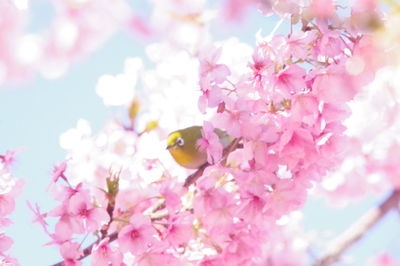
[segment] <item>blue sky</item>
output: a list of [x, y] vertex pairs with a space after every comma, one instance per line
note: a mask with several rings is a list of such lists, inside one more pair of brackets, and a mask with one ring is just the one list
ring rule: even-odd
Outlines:
[[[59, 135], [75, 125], [78, 119], [82, 118], [89, 121], [95, 134], [112, 116], [114, 111], [104, 107], [101, 100], [95, 93], [95, 87], [98, 77], [103, 74], [114, 74], [122, 71], [124, 58], [135, 56], [143, 56], [144, 42], [136, 39], [134, 35], [124, 32], [119, 32], [100, 49], [95, 53], [75, 64], [66, 75], [56, 80], [46, 80], [38, 77], [18, 87], [8, 87], [4, 86], [0, 88], [0, 153], [21, 147], [27, 148], [18, 155], [13, 171], [16, 177], [24, 179], [26, 183], [23, 194], [18, 200], [16, 210], [12, 217], [15, 224], [5, 231], [16, 241], [10, 252], [20, 261], [21, 265], [47, 265], [60, 261], [60, 255], [54, 246], [42, 247], [49, 239], [37, 224], [32, 226], [30, 221], [33, 217], [26, 204], [27, 200], [38, 203], [44, 210], [48, 210], [55, 204], [45, 190], [49, 182], [53, 165], [62, 161], [66, 155], [59, 145]], [[306, 217], [304, 223], [306, 230], [331, 230], [335, 236], [380, 200], [374, 197], [344, 209], [327, 209], [324, 202], [315, 200], [307, 204], [305, 208]], [[392, 212], [356, 246], [349, 251], [355, 260], [352, 265], [363, 265], [368, 255], [387, 249], [400, 259], [400, 215]], [[253, 15], [246, 25], [239, 26], [235, 25], [230, 29], [215, 29], [215, 39], [223, 39], [234, 34], [250, 44], [254, 43], [254, 34], [261, 24], [267, 29], [272, 28], [271, 19], [264, 19]], [[48, 2], [40, 1], [33, 4], [33, 17], [28, 29], [33, 32], [45, 28], [52, 18], [52, 10]]]

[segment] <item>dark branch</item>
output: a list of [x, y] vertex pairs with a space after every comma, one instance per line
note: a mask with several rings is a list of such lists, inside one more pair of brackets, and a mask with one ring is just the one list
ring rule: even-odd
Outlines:
[[335, 239], [328, 246], [330, 247], [322, 257], [316, 261], [313, 265], [316, 266], [327, 266], [331, 265], [339, 260], [343, 253], [355, 243], [361, 239], [372, 227], [376, 224], [391, 210], [397, 208], [400, 200], [400, 190], [394, 190], [389, 197], [378, 206], [370, 210], [362, 216], [359, 220], [354, 223], [344, 232]]
[[187, 177], [184, 183], [184, 187], [189, 187], [189, 186], [197, 181], [197, 179], [201, 177], [205, 169], [206, 168], [211, 165], [209, 163], [205, 163], [192, 174]]

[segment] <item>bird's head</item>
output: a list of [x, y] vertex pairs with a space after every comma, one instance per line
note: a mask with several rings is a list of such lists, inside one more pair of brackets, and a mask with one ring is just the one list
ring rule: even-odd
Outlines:
[[170, 134], [169, 135], [167, 139], [167, 147], [166, 147], [168, 150], [174, 148], [180, 148], [184, 146], [185, 144], [184, 138], [180, 132], [178, 131], [177, 131]]

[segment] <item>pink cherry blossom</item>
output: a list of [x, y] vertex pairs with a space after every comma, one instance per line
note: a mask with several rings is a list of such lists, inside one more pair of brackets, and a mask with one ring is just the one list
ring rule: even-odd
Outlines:
[[106, 266], [117, 266], [121, 265], [122, 261], [122, 254], [116, 247], [112, 247], [110, 241], [109, 243], [109, 238], [105, 238], [93, 247], [92, 254], [92, 258], [91, 265]]
[[[240, 136], [241, 132], [240, 121], [242, 113], [238, 112], [224, 112], [212, 120], [213, 124], [219, 124], [222, 128], [227, 130], [227, 132], [231, 137], [235, 138]], [[245, 115], [245, 113], [242, 114]]]
[[82, 251], [79, 244], [78, 243], [70, 242], [66, 242], [60, 246], [60, 252], [63, 258], [64, 258], [64, 262], [66, 266], [78, 266], [83, 264], [79, 261], [80, 256], [82, 255]]
[[199, 106], [200, 110], [204, 111], [206, 103], [212, 106], [216, 106], [222, 102], [222, 94], [218, 85], [224, 82], [230, 74], [230, 70], [226, 65], [217, 63], [221, 55], [221, 48], [211, 48], [203, 50], [199, 57], [200, 64], [199, 68], [200, 80], [200, 87], [203, 95], [199, 99]]
[[28, 200], [27, 204], [30, 209], [33, 213], [35, 217], [34, 218], [32, 222], [40, 224], [43, 229], [46, 233], [47, 234], [49, 234], [47, 227], [48, 225], [46, 221], [47, 213], [41, 213], [40, 208], [38, 204], [35, 204], [35, 206], [32, 206], [32, 205]]
[[75, 187], [67, 186], [59, 184], [55, 184], [51, 183], [49, 187], [48, 186], [50, 193], [52, 193], [54, 199], [63, 203], [66, 203], [70, 198], [81, 190], [82, 190], [83, 186], [82, 182]]
[[307, 58], [309, 51], [308, 45], [313, 42], [313, 41], [316, 37], [316, 33], [311, 31], [307, 32], [295, 31], [288, 37], [287, 42], [287, 53], [289, 53], [290, 57], [298, 58], [303, 60]]
[[207, 105], [211, 107], [215, 107], [219, 105], [223, 100], [223, 95], [220, 89], [217, 85], [208, 85], [204, 87], [201, 87], [202, 95], [199, 99], [198, 105], [200, 110], [203, 112], [205, 111]]
[[84, 229], [88, 232], [92, 232], [96, 230], [100, 229], [100, 227], [108, 222], [110, 218], [106, 210], [100, 207], [94, 207], [89, 198], [87, 192], [83, 191], [77, 193], [70, 198], [69, 203], [68, 210], [72, 215], [72, 219], [76, 220], [81, 222]]
[[217, 63], [222, 51], [221, 48], [213, 48], [209, 49], [205, 49], [199, 57], [200, 63], [199, 71], [200, 75], [205, 82], [200, 86], [206, 88], [211, 85], [212, 82], [219, 84], [226, 80], [226, 79], [230, 74], [230, 70], [226, 65]]
[[306, 85], [305, 81], [305, 77], [306, 71], [302, 68], [296, 65], [291, 65], [284, 68], [274, 75], [272, 75], [271, 85], [275, 88], [280, 90], [285, 94], [283, 95], [287, 97], [290, 95], [298, 92], [305, 89]]
[[7, 256], [5, 257], [1, 260], [1, 263], [4, 263], [6, 265], [18, 266], [20, 265], [17, 259], [12, 257]]
[[218, 163], [222, 156], [222, 154], [223, 148], [218, 135], [216, 134], [214, 130], [215, 130], [211, 123], [207, 122], [205, 122], [202, 128], [202, 132], [203, 138], [199, 139], [197, 143], [197, 146], [198, 144], [200, 150], [208, 152], [207, 153], [207, 160], [210, 164], [217, 163]]
[[264, 240], [265, 234], [261, 235], [262, 234], [257, 235], [257, 230], [253, 227], [241, 223], [238, 223], [227, 226], [216, 226], [209, 231], [211, 237], [215, 240], [215, 244], [222, 248], [223, 252], [210, 261], [206, 260], [210, 264], [203, 264], [206, 265], [212, 265], [217, 261], [223, 261], [229, 265], [246, 265], [250, 263], [254, 257], [260, 250], [262, 241]]
[[293, 98], [292, 102], [291, 111], [292, 116], [293, 120], [296, 120], [303, 123], [307, 124], [311, 126], [315, 125], [319, 117], [319, 103], [318, 99], [314, 95], [306, 94], [307, 95], [302, 94]]
[[253, 56], [252, 57], [252, 61], [249, 65], [253, 72], [253, 75], [252, 80], [253, 80], [258, 91], [262, 92], [264, 91], [264, 87], [266, 80], [266, 75], [268, 75], [268, 68], [272, 66], [272, 62], [270, 58], [264, 54], [264, 50], [257, 47], [254, 52]]
[[234, 211], [236, 207], [232, 194], [225, 192], [221, 189], [218, 190], [213, 188], [211, 188], [201, 191], [201, 192], [193, 206], [196, 215], [204, 219], [204, 223], [206, 227], [210, 227], [215, 226], [221, 224], [228, 224], [232, 222], [233, 216]]
[[276, 13], [285, 18], [291, 17], [289, 16], [292, 14], [298, 14], [302, 12], [303, 7], [301, 2], [292, 0], [284, 1], [286, 0], [281, 0], [273, 2], [273, 9]]
[[218, 256], [209, 256], [203, 259], [202, 260], [199, 265], [204, 266], [215, 266], [222, 265], [227, 262], [222, 257]]
[[9, 237], [4, 234], [5, 233], [0, 233], [0, 255], [3, 256], [4, 256], [4, 252], [6, 252], [12, 246], [13, 242], [13, 240]]
[[332, 0], [327, 0], [329, 1], [323, 0], [313, 0], [311, 5], [311, 9], [312, 9], [314, 15], [319, 18], [328, 18], [332, 16], [334, 14], [335, 10], [334, 4]]
[[123, 228], [119, 233], [118, 237], [118, 241], [120, 248], [122, 252], [130, 252], [135, 255], [139, 255], [144, 253], [150, 247], [156, 244], [157, 240], [155, 239], [156, 231], [151, 224], [150, 218], [145, 216], [141, 214], [135, 214], [130, 218], [130, 223]]
[[357, 92], [357, 88], [353, 82], [353, 78], [346, 73], [342, 63], [331, 65], [325, 70], [316, 74], [316, 76], [312, 86], [312, 89], [316, 95], [326, 102], [330, 103], [332, 102], [334, 103], [351, 100]]
[[182, 203], [180, 197], [181, 194], [183, 189], [180, 185], [181, 184], [177, 183], [173, 180], [169, 179], [162, 183], [160, 189], [160, 194], [164, 197], [165, 201], [166, 208], [170, 210], [170, 211], [174, 211], [177, 210], [182, 207]]
[[80, 222], [74, 219], [69, 215], [65, 214], [61, 216], [60, 217], [55, 226], [54, 230], [54, 234], [50, 235], [54, 242], [57, 244], [63, 243], [65, 241], [70, 240], [73, 234], [76, 233], [83, 233], [84, 231]]
[[344, 50], [345, 44], [343, 40], [340, 35], [340, 32], [332, 30], [328, 30], [328, 26], [325, 22], [321, 22], [318, 26], [320, 27], [320, 33], [323, 35], [317, 41], [317, 45], [313, 47], [314, 51], [314, 53], [318, 56], [324, 56], [334, 58], [332, 57], [338, 56], [344, 53]]
[[194, 236], [193, 219], [195, 218], [191, 214], [187, 213], [181, 213], [176, 215], [169, 219], [166, 234], [166, 239], [170, 244], [171, 246], [176, 247], [183, 245], [193, 238]]
[[67, 162], [65, 161], [59, 164], [60, 165], [55, 165], [53, 169], [52, 175], [53, 179], [54, 184], [55, 183], [57, 182], [59, 178], [61, 178], [66, 181], [67, 181], [67, 178], [65, 177], [65, 173], [67, 166]]
[[[232, 20], [239, 20], [243, 19], [243, 17], [246, 11], [253, 5], [258, 4], [256, 3], [260, 1], [254, 0], [247, 1], [245, 0], [228, 0], [230, 1], [225, 1], [224, 12], [226, 17]], [[268, 2], [270, 1], [265, 1]]]
[[138, 256], [136, 260], [136, 265], [141, 266], [163, 265], [178, 265], [176, 266], [184, 265], [184, 263], [180, 260], [172, 255], [165, 252], [149, 251], [147, 251]]
[[263, 215], [263, 211], [265, 206], [267, 203], [265, 199], [266, 193], [267, 192], [257, 194], [253, 191], [249, 190], [244, 190], [241, 194], [241, 204], [238, 206], [239, 210], [238, 215], [244, 219], [247, 220], [251, 221], [255, 221], [258, 219], [262, 219]]
[[289, 179], [287, 180], [281, 180], [275, 185], [275, 189], [267, 195], [266, 199], [267, 203], [264, 208], [263, 211], [274, 217], [279, 217], [283, 214], [297, 209], [304, 204], [307, 196], [306, 189], [312, 186], [309, 184], [303, 184], [299, 182], [295, 182]]
[[8, 194], [4, 194], [0, 195], [0, 216], [5, 216], [10, 214], [14, 211], [15, 207], [15, 202], [14, 197]]
[[15, 160], [15, 156], [19, 153], [20, 153], [22, 149], [17, 149], [19, 150], [8, 150], [4, 155], [0, 155], [0, 159], [5, 166], [6, 168], [12, 165], [12, 164]]
[[131, 187], [130, 189], [124, 190], [120, 190], [116, 198], [116, 210], [123, 211], [130, 210], [140, 212], [142, 212], [151, 206], [152, 203], [151, 198], [156, 196], [155, 191], [151, 190], [144, 191], [140, 189], [135, 187]]

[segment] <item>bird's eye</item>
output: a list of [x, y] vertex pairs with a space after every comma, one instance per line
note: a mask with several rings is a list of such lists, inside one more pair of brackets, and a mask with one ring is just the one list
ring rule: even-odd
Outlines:
[[176, 144], [181, 147], [184, 145], [184, 139], [182, 138], [177, 138], [176, 140]]

